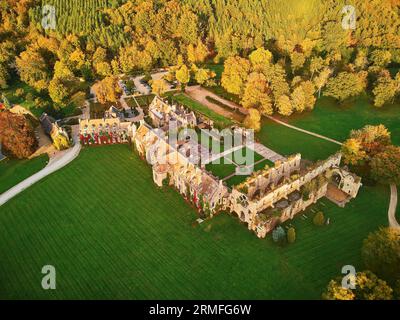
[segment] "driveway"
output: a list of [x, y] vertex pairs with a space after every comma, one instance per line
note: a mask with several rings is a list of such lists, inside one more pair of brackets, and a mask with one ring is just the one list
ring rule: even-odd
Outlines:
[[75, 145], [71, 148], [62, 152], [57, 153], [54, 157], [51, 158], [47, 166], [43, 169], [35, 174], [24, 180], [15, 186], [0, 195], [0, 206], [1, 206], [14, 197], [37, 182], [56, 171], [62, 168], [71, 162], [80, 154], [81, 146], [78, 140], [77, 136], [75, 136]]
[[[151, 88], [148, 88], [139, 81], [144, 78], [144, 75], [143, 75], [133, 78], [133, 80], [137, 91], [144, 95], [147, 95], [151, 93]], [[151, 76], [153, 80], [159, 80], [163, 78], [168, 72], [166, 71], [160, 71], [162, 72], [158, 72], [151, 74]], [[171, 90], [170, 86], [167, 90], [167, 91]]]

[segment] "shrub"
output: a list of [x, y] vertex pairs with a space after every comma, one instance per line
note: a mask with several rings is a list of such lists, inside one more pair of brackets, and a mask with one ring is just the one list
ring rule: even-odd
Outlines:
[[284, 229], [280, 226], [275, 229], [274, 229], [272, 233], [272, 237], [273, 241], [280, 244], [284, 243], [284, 242], [286, 238], [286, 234]]
[[400, 230], [388, 227], [389, 228], [380, 228], [379, 230], [372, 233], [364, 240], [362, 250], [362, 256], [365, 266], [381, 278], [391, 283], [395, 283], [398, 280], [400, 280]]
[[316, 213], [313, 219], [313, 221], [314, 225], [319, 226], [323, 226], [325, 222], [325, 218], [323, 212], [320, 212]]
[[33, 102], [34, 96], [33, 97], [32, 93], [29, 92], [29, 94], [28, 92], [25, 98], [27, 102]]
[[16, 97], [20, 98], [24, 96], [25, 92], [23, 88], [18, 88], [17, 90], [16, 88], [15, 95]]
[[296, 232], [295, 228], [291, 227], [291, 229], [290, 227], [287, 233], [287, 239], [288, 243], [294, 243], [296, 239]]

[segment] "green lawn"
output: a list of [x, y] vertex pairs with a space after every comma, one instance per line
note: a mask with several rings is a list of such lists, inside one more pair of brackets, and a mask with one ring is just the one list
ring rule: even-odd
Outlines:
[[[63, 169], [41, 181], [0, 208], [0, 298], [101, 299], [111, 298], [164, 299], [318, 299], [329, 280], [340, 274], [342, 265], [351, 264], [361, 271], [360, 247], [368, 233], [387, 223], [388, 189], [363, 187], [359, 197], [343, 210], [324, 200], [323, 212], [332, 219], [329, 227], [316, 228], [309, 219], [304, 221], [299, 216], [294, 223], [297, 227], [297, 240], [295, 244], [282, 248], [275, 245], [269, 237], [264, 240], [257, 239], [237, 218], [223, 214], [196, 227], [193, 223], [197, 217], [194, 211], [177, 192], [169, 188], [160, 190], [153, 184], [151, 169], [124, 145], [84, 149], [78, 159]], [[57, 290], [41, 290], [41, 267], [48, 264], [55, 265], [57, 272]]]
[[292, 155], [297, 153], [301, 153], [303, 158], [313, 161], [326, 159], [331, 155], [340, 150], [340, 146], [328, 141], [317, 138], [284, 126], [267, 119], [265, 119], [261, 130], [255, 137], [263, 144], [284, 156]]
[[183, 94], [173, 95], [172, 99], [177, 102], [187, 107], [188, 108], [193, 110], [207, 117], [212, 120], [218, 125], [225, 127], [229, 127], [233, 124], [232, 120], [228, 119], [225, 117], [216, 113], [205, 106], [195, 101]]
[[233, 164], [228, 163], [214, 164], [211, 163], [206, 165], [206, 170], [212, 173], [212, 174], [220, 179], [224, 179], [224, 178], [229, 176], [235, 173], [236, 168], [237, 167]]
[[0, 162], [0, 194], [6, 191], [17, 184], [40, 170], [45, 167], [48, 160], [48, 155], [41, 155], [41, 156], [28, 160], [6, 159]]
[[[135, 97], [137, 102], [138, 102], [139, 106], [146, 110], [153, 100], [155, 96], [154, 94], [149, 94], [151, 95], [147, 95], [139, 96]], [[130, 98], [126, 99], [126, 101], [129, 106], [136, 109], [137, 105], [135, 101], [134, 98]]]
[[[220, 163], [210, 163], [206, 165], [206, 170], [212, 173], [212, 174], [220, 179], [223, 179], [235, 173], [237, 165], [233, 163], [243, 162], [242, 157], [246, 157], [248, 155], [254, 157], [252, 163], [256, 163], [264, 159], [262, 156], [251, 150], [246, 147], [235, 151], [229, 154], [222, 158], [218, 159]], [[257, 170], [263, 168], [267, 163], [269, 164], [272, 162], [266, 160], [256, 166]], [[233, 181], [241, 181], [245, 180], [248, 176], [240, 176], [235, 179], [231, 178], [227, 180], [230, 181], [233, 179]], [[231, 186], [230, 184], [227, 185]]]
[[288, 118], [289, 123], [296, 126], [342, 141], [346, 140], [349, 134], [352, 129], [358, 129], [368, 124], [374, 125], [383, 124], [392, 132], [392, 138], [394, 143], [400, 145], [400, 103], [390, 105], [386, 105], [380, 108], [374, 107], [366, 96], [361, 96], [350, 102], [346, 102], [341, 105], [331, 98], [324, 97], [317, 101], [316, 107], [313, 111], [298, 115]]

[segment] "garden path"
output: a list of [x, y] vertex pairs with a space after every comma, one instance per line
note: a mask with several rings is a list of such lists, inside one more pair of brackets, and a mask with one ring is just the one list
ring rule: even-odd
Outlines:
[[58, 154], [55, 157], [51, 158], [49, 162], [45, 168], [26, 179], [0, 195], [0, 206], [1, 206], [14, 197], [37, 182], [56, 171], [62, 168], [71, 162], [80, 154], [81, 146], [76, 135], [75, 137], [75, 145], [71, 148], [65, 151]]

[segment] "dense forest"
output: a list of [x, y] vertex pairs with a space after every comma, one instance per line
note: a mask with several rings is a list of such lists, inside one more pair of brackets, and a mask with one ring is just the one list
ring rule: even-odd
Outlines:
[[[47, 96], [55, 108], [61, 108], [71, 102], [80, 104], [85, 94], [82, 83], [112, 77], [121, 73], [130, 74], [149, 71], [156, 67], [172, 66], [170, 80], [175, 78], [183, 84], [195, 82], [208, 86], [219, 85], [228, 93], [233, 95], [247, 108], [252, 109], [253, 119], [248, 119], [249, 124], [257, 122], [261, 114], [279, 113], [285, 115], [313, 108], [316, 99], [323, 94], [342, 101], [368, 90], [377, 108], [394, 101], [400, 93], [400, 75], [397, 71], [400, 63], [400, 0], [352, 0], [287, 0], [284, 5], [278, 0], [90, 0], [0, 0], [0, 87], [5, 88], [18, 78], [36, 90], [38, 96]], [[53, 5], [56, 10], [56, 28], [44, 30], [42, 26], [42, 5]], [[342, 9], [349, 4], [355, 7], [356, 29], [342, 27], [352, 13]], [[214, 79], [215, 73], [208, 69], [210, 64], [225, 63], [221, 81]], [[37, 103], [45, 103], [43, 98]]]

